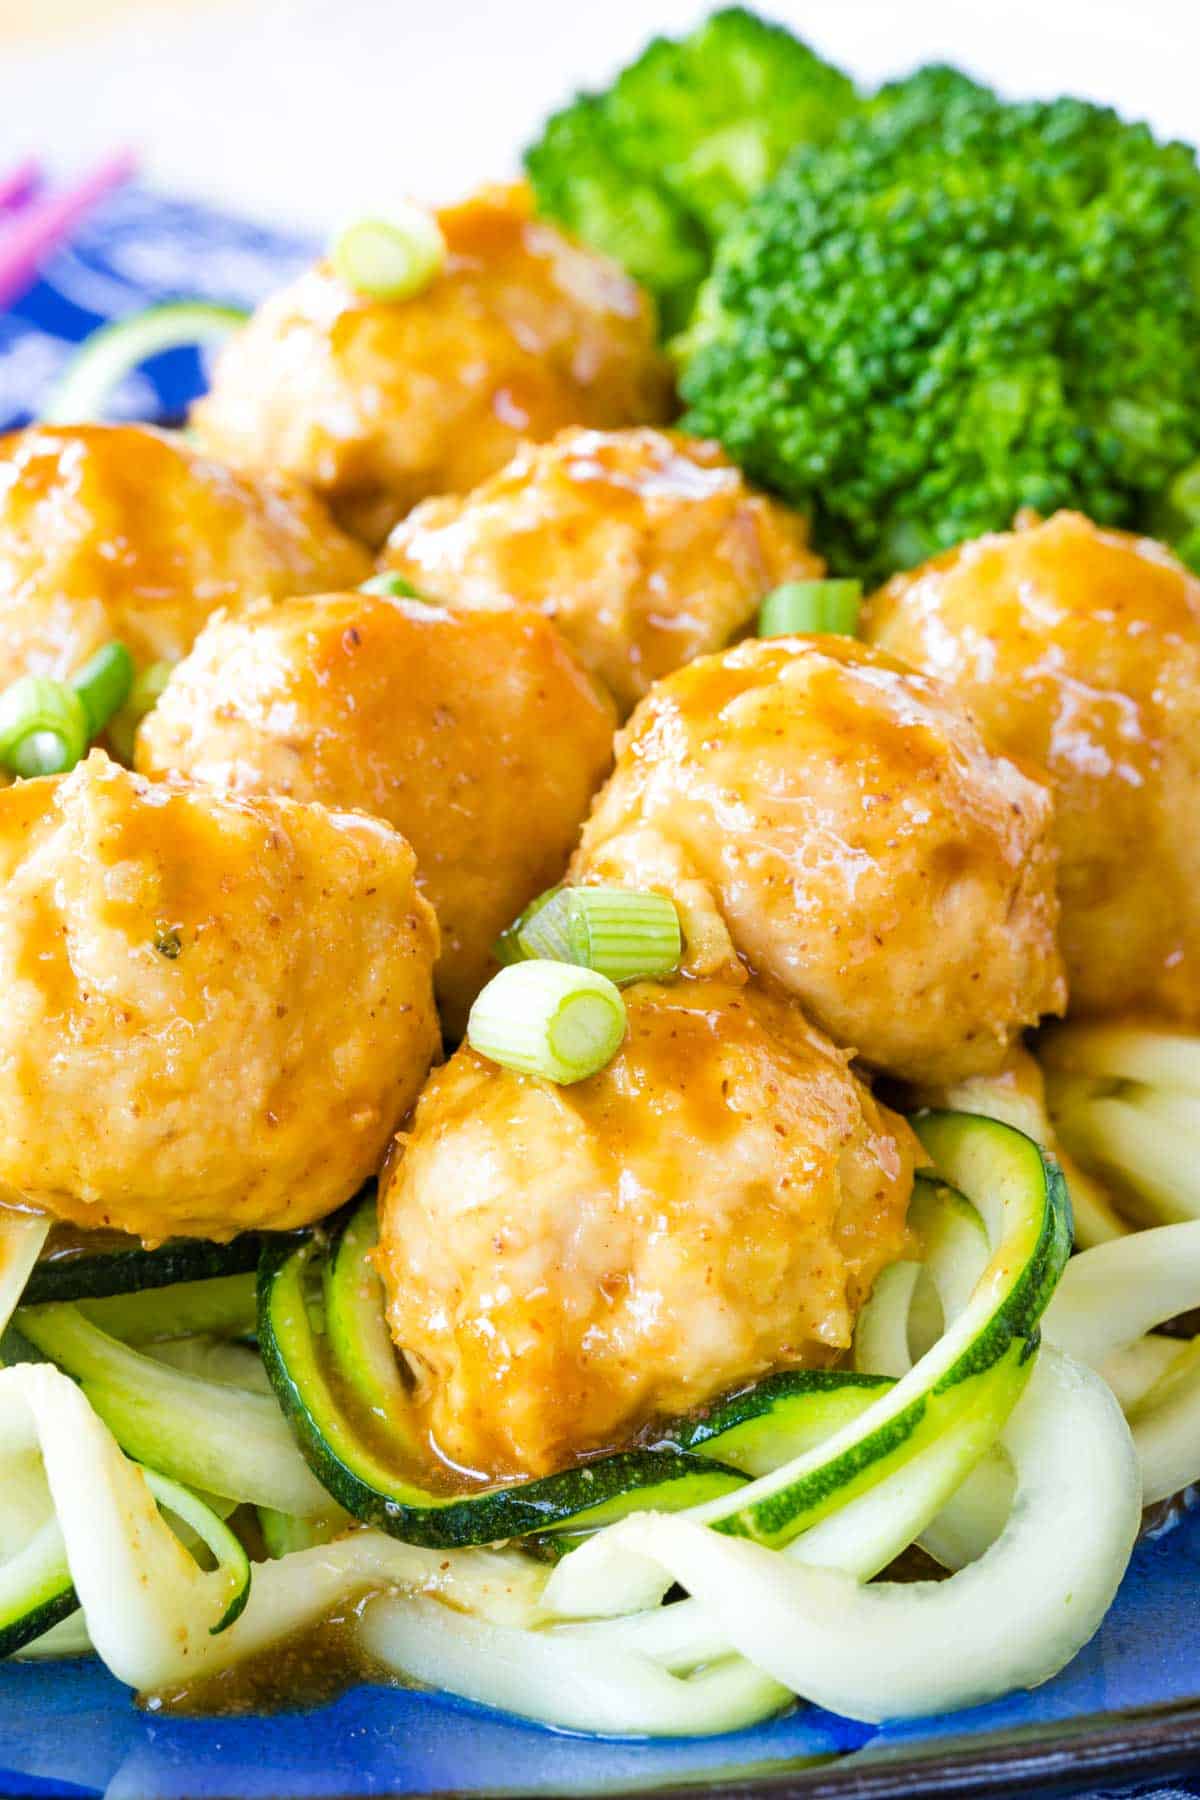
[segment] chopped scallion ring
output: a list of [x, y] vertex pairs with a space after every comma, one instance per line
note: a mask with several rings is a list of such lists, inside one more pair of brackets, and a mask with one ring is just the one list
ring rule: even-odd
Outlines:
[[207, 345], [220, 341], [249, 317], [245, 310], [201, 301], [184, 301], [154, 307], [101, 328], [88, 337], [69, 363], [39, 416], [44, 423], [59, 424], [81, 423], [102, 418], [113, 393], [133, 370], [157, 355], [176, 348]]
[[385, 301], [408, 300], [426, 287], [443, 268], [447, 246], [435, 218], [423, 208], [410, 203], [387, 218], [364, 218], [344, 228], [332, 243], [330, 257], [337, 275], [353, 290], [365, 297]]
[[513, 929], [519, 958], [565, 961], [592, 969], [618, 984], [664, 977], [677, 969], [682, 953], [682, 936], [677, 909], [667, 895], [599, 886], [559, 888], [535, 903]]
[[[500, 936], [493, 947], [493, 954], [502, 965], [516, 964], [533, 959], [535, 952], [525, 949], [522, 942], [523, 934], [541, 911], [549, 905], [562, 890], [562, 884], [557, 884], [535, 898]], [[561, 952], [554, 960], [570, 961], [565, 940]]]
[[359, 591], [366, 594], [397, 598], [422, 598], [418, 590], [402, 576], [392, 573], [379, 573], [360, 584]]
[[831, 634], [853, 636], [857, 629], [863, 584], [854, 578], [787, 582], [773, 590], [762, 602], [758, 622], [758, 636], [765, 638], [787, 635]]
[[24, 676], [0, 693], [0, 763], [18, 776], [29, 777], [58, 773], [72, 768], [86, 753], [89, 739], [88, 716], [83, 700], [69, 684], [41, 676]]
[[73, 677], [72, 685], [83, 704], [87, 717], [89, 740], [97, 737], [111, 719], [128, 701], [135, 679], [133, 659], [124, 644], [114, 640], [96, 652]]
[[125, 702], [109, 723], [108, 736], [114, 751], [128, 765], [132, 765], [137, 729], [144, 718], [153, 710], [162, 694], [173, 671], [174, 665], [166, 660], [149, 665], [137, 674]]
[[468, 1020], [467, 1041], [479, 1054], [508, 1068], [565, 1085], [584, 1080], [605, 1067], [618, 1050], [626, 1030], [626, 1014], [619, 990], [607, 977], [573, 964], [547, 961], [528, 961], [501, 969], [476, 998]]

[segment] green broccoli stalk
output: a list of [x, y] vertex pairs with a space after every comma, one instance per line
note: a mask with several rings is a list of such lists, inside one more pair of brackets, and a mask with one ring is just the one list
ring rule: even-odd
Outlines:
[[525, 164], [540, 210], [618, 261], [655, 294], [668, 329], [682, 324], [711, 261], [714, 240], [749, 199], [769, 181], [796, 144], [825, 143], [860, 103], [851, 82], [785, 29], [736, 6], [716, 13], [683, 40], [655, 39], [603, 95], [582, 95], [548, 121], [541, 138], [526, 153]]
[[683, 348], [686, 428], [718, 437], [749, 474], [811, 512], [817, 544], [839, 570], [877, 578], [987, 529], [1007, 526], [1018, 509], [1075, 505], [1100, 522], [1149, 528], [1171, 489], [1176, 513], [1190, 510], [1191, 552], [1198, 548], [1195, 482], [1179, 484], [1179, 474], [1200, 455], [1200, 170], [1188, 146], [1156, 143], [1148, 129], [1076, 100], [1013, 106], [951, 71], [934, 68], [886, 91], [825, 150], [800, 150], [727, 232]]

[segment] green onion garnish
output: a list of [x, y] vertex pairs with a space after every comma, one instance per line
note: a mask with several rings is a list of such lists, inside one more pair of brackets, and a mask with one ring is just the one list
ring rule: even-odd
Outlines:
[[108, 735], [110, 743], [119, 758], [129, 766], [133, 762], [136, 733], [141, 722], [155, 707], [165, 688], [175, 666], [165, 660], [149, 665], [137, 674], [124, 704], [109, 723]]
[[857, 629], [863, 584], [855, 578], [787, 582], [773, 590], [762, 602], [758, 620], [758, 636], [765, 638], [787, 635], [808, 635], [831, 634], [853, 636]]
[[[493, 947], [493, 954], [502, 965], [510, 965], [533, 959], [534, 952], [526, 950], [522, 944], [522, 935], [540, 911], [550, 904], [562, 890], [562, 884], [558, 884], [536, 897], [500, 936]], [[572, 960], [569, 956], [563, 955], [556, 960]]]
[[89, 739], [88, 718], [84, 703], [71, 685], [47, 677], [25, 676], [12, 683], [0, 695], [0, 763], [18, 776], [29, 777], [58, 773], [72, 768], [86, 753]]
[[401, 301], [412, 297], [426, 287], [442, 269], [446, 253], [445, 241], [435, 218], [425, 210], [410, 203], [387, 219], [367, 218], [345, 227], [332, 243], [330, 257], [337, 275], [354, 291], [366, 297], [386, 301]]
[[627, 1019], [620, 992], [610, 980], [594, 971], [562, 962], [528, 961], [501, 969], [476, 998], [468, 1020], [467, 1041], [476, 1052], [505, 1067], [565, 1085], [584, 1080], [606, 1066], [622, 1043]]
[[89, 740], [97, 737], [111, 719], [129, 700], [135, 677], [134, 661], [123, 643], [112, 641], [94, 654], [73, 677], [72, 685], [83, 703], [87, 718]]
[[0, 694], [0, 763], [19, 776], [28, 777], [65, 772], [82, 759], [90, 743], [128, 702], [134, 683], [134, 665], [127, 647], [115, 640], [98, 650], [80, 669], [71, 684], [42, 676], [23, 676]]
[[676, 971], [682, 954], [682, 935], [676, 905], [667, 897], [656, 893], [634, 892], [612, 887], [584, 887], [554, 889], [524, 915], [515, 928], [517, 949], [523, 958], [564, 961], [594, 970], [617, 984], [665, 976]]
[[408, 581], [398, 574], [380, 573], [361, 583], [358, 590], [362, 593], [397, 598], [422, 598], [418, 590]]

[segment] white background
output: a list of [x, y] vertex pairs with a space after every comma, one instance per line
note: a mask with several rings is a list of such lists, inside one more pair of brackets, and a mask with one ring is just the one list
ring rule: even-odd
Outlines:
[[[0, 0], [0, 167], [29, 151], [51, 157], [64, 175], [122, 142], [139, 146], [153, 179], [264, 217], [322, 226], [403, 192], [440, 200], [507, 171], [544, 113], [579, 83], [598, 83], [655, 29], [677, 31], [708, 8], [687, 0], [295, 0], [125, 0], [115, 16], [102, 0]], [[959, 62], [1016, 95], [1074, 92], [1114, 103], [1172, 135], [1200, 138], [1200, 0], [894, 0], [762, 0], [762, 9], [785, 19], [864, 80], [877, 80], [935, 55]]]

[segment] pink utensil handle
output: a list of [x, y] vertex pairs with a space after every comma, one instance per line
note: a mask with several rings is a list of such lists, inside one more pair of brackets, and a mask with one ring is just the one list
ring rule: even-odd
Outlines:
[[9, 305], [32, 284], [45, 260], [68, 239], [76, 228], [106, 195], [129, 179], [137, 167], [133, 152], [124, 150], [111, 157], [72, 188], [51, 193], [48, 197], [27, 206], [0, 234], [0, 308]]
[[42, 175], [40, 164], [29, 158], [0, 177], [0, 212], [9, 212], [19, 210], [31, 199], [41, 185]]

